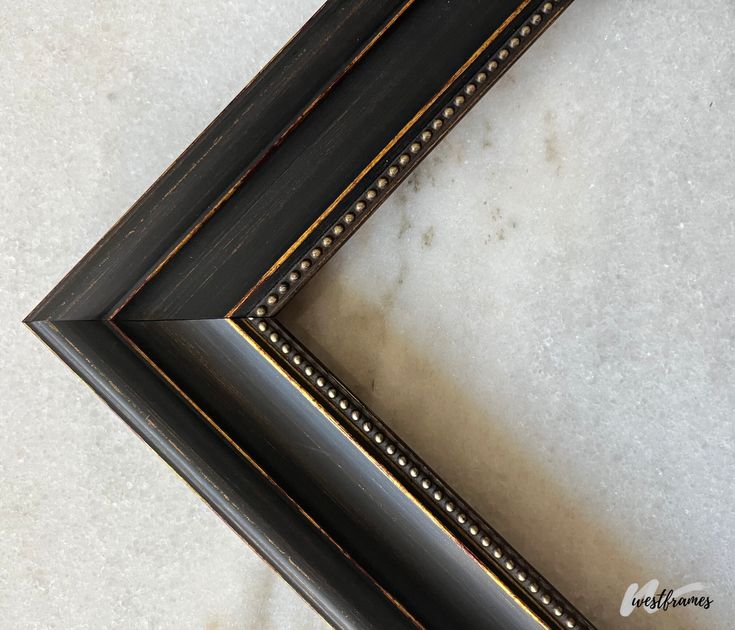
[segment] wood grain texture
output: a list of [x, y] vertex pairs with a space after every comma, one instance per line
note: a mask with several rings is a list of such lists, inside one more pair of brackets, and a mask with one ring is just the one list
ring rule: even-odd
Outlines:
[[[449, 512], [447, 496], [470, 515], [469, 507], [444, 484], [442, 502], [431, 501], [363, 430], [341, 420], [331, 398], [295, 368], [283, 345], [274, 346], [249, 315], [289, 267], [313, 247], [332, 218], [341, 215], [434, 117], [531, 19], [539, 18], [496, 73], [498, 77], [571, 1], [501, 0], [357, 0], [328, 2], [29, 316], [27, 324], [78, 374], [245, 539], [334, 626], [348, 628], [477, 628], [592, 627], [576, 609], [504, 542], [503, 563], [514, 559], [515, 573], [508, 573]], [[443, 482], [395, 435], [394, 442], [426, 475]], [[430, 144], [384, 191], [389, 194], [434, 145]], [[435, 144], [475, 101], [431, 137]], [[293, 346], [299, 345], [274, 319], [268, 324]], [[345, 387], [343, 395], [378, 422]], [[301, 355], [314, 366], [321, 365], [304, 347]], [[496, 78], [477, 88], [476, 99]], [[318, 268], [336, 246], [313, 265]]]

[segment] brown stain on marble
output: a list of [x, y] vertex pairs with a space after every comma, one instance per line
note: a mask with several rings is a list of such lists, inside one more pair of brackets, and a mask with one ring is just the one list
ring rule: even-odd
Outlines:
[[562, 158], [558, 134], [556, 128], [556, 116], [553, 111], [547, 110], [544, 116], [544, 123], [546, 128], [546, 132], [544, 140], [545, 155], [545, 159], [550, 165], [554, 166], [556, 175], [560, 175], [562, 164]]
[[422, 244], [423, 248], [427, 249], [431, 247], [432, 245], [435, 233], [435, 229], [433, 225], [423, 232], [421, 239]]
[[411, 192], [418, 193], [422, 187], [429, 185], [433, 187], [437, 187], [437, 180], [434, 172], [435, 168], [439, 168], [438, 156], [431, 155], [423, 165], [416, 170], [412, 172], [410, 176], [405, 180], [404, 186], [410, 189]]
[[399, 226], [397, 237], [398, 240], [401, 240], [406, 233], [412, 229], [413, 225], [408, 216], [406, 209], [403, 207], [400, 215]]
[[[485, 234], [484, 245], [488, 245], [493, 241], [504, 241], [507, 237], [509, 233], [517, 228], [517, 222], [512, 219], [508, 219], [504, 217], [501, 208], [495, 206], [490, 212], [491, 230]], [[486, 201], [483, 205], [488, 205]]]
[[484, 132], [481, 145], [484, 149], [488, 149], [493, 146], [492, 135], [493, 127], [491, 121], [486, 121], [485, 126]]

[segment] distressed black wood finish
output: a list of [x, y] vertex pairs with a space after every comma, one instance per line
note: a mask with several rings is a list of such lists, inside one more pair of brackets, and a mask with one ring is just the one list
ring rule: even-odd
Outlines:
[[[328, 2], [29, 316], [28, 325], [335, 627], [526, 628], [540, 627], [588, 628], [592, 625], [491, 528], [273, 318], [290, 296], [347, 238], [571, 0], [522, 0], [356, 0]], [[373, 200], [358, 217], [351, 210], [363, 199]]]
[[[76, 320], [110, 318], [122, 304], [229, 198], [284, 140], [352, 66], [377, 35], [407, 4], [405, 0], [362, 0], [327, 3], [228, 106], [31, 314], [28, 319]], [[249, 266], [259, 259], [258, 251], [253, 251]], [[239, 284], [236, 276], [230, 282]]]
[[96, 321], [31, 322], [32, 329], [79, 375], [161, 456], [200, 494], [219, 515], [304, 596], [325, 618], [338, 627], [397, 628], [414, 626], [373, 579], [306, 515], [298, 504], [238, 445], [227, 439], [186, 395], [163, 376], [111, 322]]

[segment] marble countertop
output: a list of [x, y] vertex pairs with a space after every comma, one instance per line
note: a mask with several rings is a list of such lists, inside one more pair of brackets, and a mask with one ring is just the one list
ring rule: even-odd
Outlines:
[[[662, 0], [581, 0], [543, 37], [289, 306], [283, 318], [384, 419], [601, 628], [727, 628], [735, 614], [733, 507], [735, 376], [735, 179], [733, 173], [735, 90], [735, 12], [729, 0], [710, 0], [682, 9]], [[84, 386], [18, 323], [321, 3], [309, 1], [102, 3], [86, 0], [70, 5], [39, 0], [6, 7], [0, 33], [0, 67], [7, 87], [0, 97], [3, 189], [1, 347], [3, 393], [0, 526], [0, 618], [28, 628], [295, 628], [322, 628], [325, 623]], [[711, 609], [618, 615], [627, 585], [656, 578], [666, 587], [704, 581], [715, 602]]]

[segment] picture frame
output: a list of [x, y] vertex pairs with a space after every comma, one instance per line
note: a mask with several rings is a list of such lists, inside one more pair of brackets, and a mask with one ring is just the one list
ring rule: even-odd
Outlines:
[[362, 224], [539, 35], [564, 11], [571, 1], [446, 2], [406, 0], [357, 0], [347, 3], [328, 1], [25, 320], [31, 329], [85, 381], [329, 622], [338, 627], [515, 627], [592, 628], [592, 624], [487, 523], [278, 321], [278, 312]]

